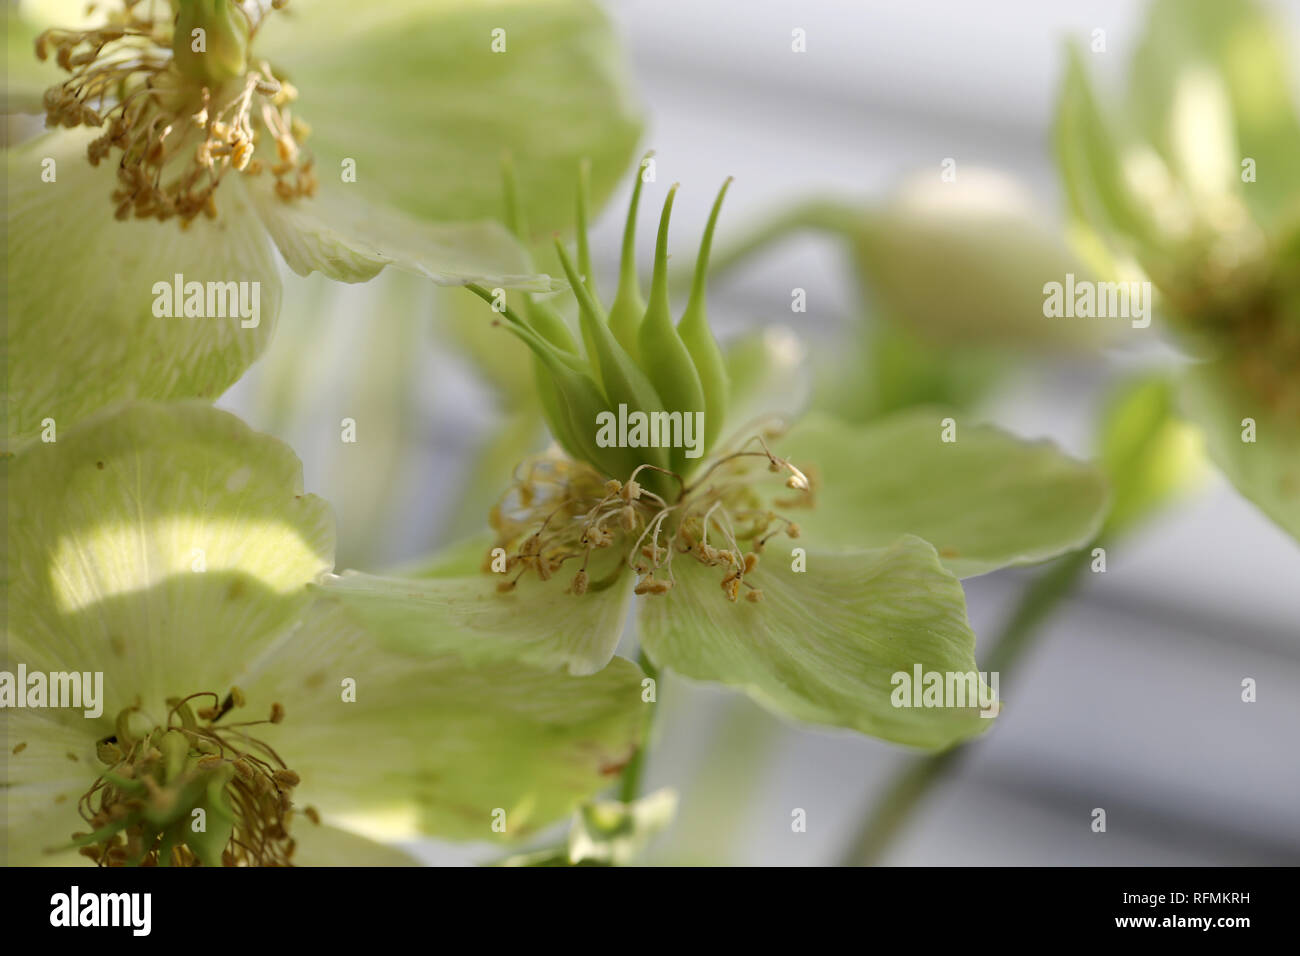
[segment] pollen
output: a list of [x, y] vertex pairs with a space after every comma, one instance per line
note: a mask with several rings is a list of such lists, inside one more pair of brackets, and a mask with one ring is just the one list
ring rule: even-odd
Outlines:
[[[226, 866], [291, 866], [295, 845], [289, 833], [293, 812], [292, 793], [301, 780], [270, 746], [249, 731], [270, 721], [243, 722], [223, 720], [236, 706], [233, 691], [224, 701], [211, 692], [168, 700], [167, 721], [140, 733], [141, 708], [137, 705], [118, 714], [116, 734], [99, 742], [97, 752], [105, 769], [79, 802], [78, 811], [90, 831], [72, 834], [80, 853], [101, 866], [158, 865], [194, 866], [217, 861]], [[210, 706], [191, 707], [196, 700], [208, 701]], [[314, 810], [307, 810], [308, 819], [319, 820]]]
[[769, 539], [779, 534], [798, 538], [799, 526], [778, 512], [761, 507], [761, 486], [775, 480], [801, 493], [783, 506], [812, 507], [814, 483], [794, 464], [770, 451], [759, 434], [710, 462], [691, 486], [670, 471], [680, 491], [676, 499], [663, 499], [636, 480], [644, 469], [663, 470], [644, 463], [624, 480], [603, 477], [591, 466], [554, 451], [525, 460], [516, 470], [514, 483], [489, 514], [496, 538], [492, 548], [506, 551], [505, 569], [516, 574], [497, 583], [498, 592], [514, 592], [520, 579], [530, 572], [545, 582], [570, 561], [579, 567], [565, 591], [577, 597], [608, 588], [627, 570], [636, 575], [635, 594], [653, 597], [669, 593], [674, 587], [673, 561], [679, 556], [719, 570], [721, 590], [727, 600], [761, 602], [763, 593], [747, 579], [759, 570], [759, 556]]
[[[297, 92], [263, 61], [240, 62], [242, 73], [214, 80], [178, 64], [173, 49], [174, 24], [169, 5], [137, 0], [116, 0], [101, 27], [84, 30], [50, 29], [38, 36], [35, 54], [44, 61], [51, 55], [70, 78], [46, 91], [44, 98], [47, 127], [90, 127], [104, 131], [88, 145], [87, 156], [92, 167], [117, 154], [117, 183], [110, 197], [117, 218], [179, 219], [183, 223], [216, 215], [215, 192], [228, 174], [273, 175], [275, 195], [287, 202], [314, 195], [318, 185], [311, 157], [301, 147], [309, 126], [291, 112]], [[250, 42], [264, 19], [285, 4], [237, 4], [233, 15], [248, 18]]]

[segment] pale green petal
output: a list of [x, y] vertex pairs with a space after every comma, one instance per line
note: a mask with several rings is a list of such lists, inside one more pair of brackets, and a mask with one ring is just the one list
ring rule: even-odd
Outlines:
[[[408, 655], [388, 648], [414, 646], [431, 628], [396, 616], [359, 626], [351, 613], [326, 597], [316, 604], [292, 640], [281, 643], [241, 685], [251, 706], [270, 698], [284, 705], [283, 723], [265, 730], [266, 738], [303, 780], [294, 798], [319, 810], [327, 819], [376, 839], [406, 839], [421, 833], [460, 839], [496, 840], [520, 838], [569, 813], [579, 801], [610, 785], [636, 748], [651, 704], [642, 703], [641, 671], [621, 657], [594, 676], [575, 678], [504, 660], [466, 667], [457, 653]], [[493, 813], [504, 810], [505, 833], [493, 831]], [[354, 680], [355, 701], [344, 700], [344, 680]]]
[[574, 675], [595, 673], [608, 663], [618, 642], [631, 597], [633, 575], [624, 573], [608, 587], [598, 590], [595, 582], [603, 578], [593, 570], [591, 590], [582, 595], [567, 594], [568, 582], [562, 575], [543, 583], [532, 574], [525, 575], [511, 592], [501, 594], [496, 587], [507, 575], [469, 570], [466, 550], [456, 549], [456, 561], [434, 577], [416, 578], [382, 577], [352, 571], [325, 577], [318, 589], [336, 597], [387, 640], [398, 641], [397, 649], [416, 654], [456, 655], [471, 665], [517, 660], [545, 668], [564, 667]]
[[[79, 419], [118, 399], [217, 398], [262, 351], [272, 333], [280, 307], [281, 287], [275, 253], [239, 182], [229, 181], [216, 193], [220, 215], [214, 222], [200, 218], [183, 231], [177, 223], [148, 220], [115, 221], [110, 196], [115, 184], [113, 162], [91, 168], [84, 157], [88, 135], [78, 131], [50, 134], [6, 152], [7, 303], [6, 358], [9, 378], [6, 404], [8, 441], [33, 439], [52, 418], [59, 433]], [[155, 316], [155, 283], [173, 284], [178, 273], [188, 282], [248, 282], [250, 318], [168, 318]], [[56, 182], [42, 181], [43, 159], [55, 160]], [[258, 308], [251, 308], [255, 288]]]
[[[572, 225], [575, 175], [580, 158], [591, 159], [593, 196], [598, 206], [610, 194], [631, 160], [641, 126], [621, 48], [604, 13], [591, 0], [390, 0], [360, 4], [352, 0], [320, 0], [299, 4], [292, 15], [271, 17], [255, 49], [286, 73], [301, 93], [294, 112], [313, 126], [309, 145], [323, 180], [339, 176], [342, 161], [355, 159], [358, 189], [424, 220], [469, 220], [500, 217], [503, 207], [499, 159], [504, 151], [512, 153], [530, 225], [540, 237]], [[492, 52], [495, 29], [504, 30], [505, 53]]]
[[1137, 202], [1124, 178], [1120, 149], [1112, 123], [1103, 116], [1095, 97], [1081, 50], [1072, 43], [1066, 50], [1067, 64], [1056, 108], [1054, 146], [1069, 207], [1095, 259], [1105, 258], [1105, 254], [1094, 246], [1095, 237], [1086, 233], [1093, 230], [1107, 241], [1122, 237], [1141, 240], [1151, 235], [1150, 225], [1139, 210]]
[[[1300, 541], [1300, 423], [1293, 412], [1289, 415], [1254, 397], [1255, 391], [1224, 363], [1210, 363], [1195, 368], [1187, 376], [1183, 392], [1183, 408], [1204, 431], [1210, 456], [1240, 493], [1285, 531]], [[1253, 424], [1254, 441], [1245, 440], [1249, 424]]]
[[254, 181], [249, 190], [263, 223], [291, 269], [304, 276], [316, 271], [342, 282], [365, 282], [376, 275], [389, 264], [442, 285], [480, 284], [492, 288], [523, 288], [548, 291], [557, 285], [547, 276], [531, 272], [522, 249], [502, 224], [494, 222], [427, 223], [345, 193], [347, 187], [326, 185], [313, 198], [285, 203], [274, 194], [269, 181]]
[[332, 565], [333, 523], [325, 503], [302, 492], [301, 465], [286, 445], [254, 432], [233, 416], [198, 402], [161, 405], [135, 404], [62, 433], [55, 444], [38, 443], [3, 464], [9, 495], [8, 547], [3, 557], [9, 658], [36, 670], [104, 671], [104, 715], [110, 720], [139, 696], [152, 716], [166, 698], [204, 691], [225, 693], [243, 665], [301, 612], [305, 584]]
[[[90, 787], [98, 773], [94, 742], [113, 731], [111, 718], [97, 720], [84, 718], [83, 712], [60, 709], [6, 709], [0, 712], [0, 843], [0, 866], [56, 865], [90, 862], [71, 851], [49, 854], [50, 849], [68, 845], [74, 832], [88, 832], [90, 828], [77, 813], [77, 801]], [[3, 668], [13, 673], [17, 662], [6, 659]]]
[[867, 426], [849, 426], [824, 416], [809, 417], [771, 447], [809, 473], [816, 485], [816, 507], [789, 513], [800, 524], [808, 549], [856, 550], [882, 547], [902, 534], [914, 534], [934, 544], [947, 567], [963, 578], [1007, 566], [1037, 563], [1081, 546], [1094, 537], [1108, 505], [1106, 483], [1097, 469], [1067, 457], [1048, 441], [1027, 442], [997, 429], [958, 417], [955, 443], [942, 441], [946, 412], [915, 409]]
[[300, 815], [296, 820], [291, 834], [295, 842], [294, 865], [300, 867], [346, 866], [351, 867], [415, 867], [421, 865], [419, 861], [400, 848], [387, 843], [378, 842], [326, 823], [316, 825]]
[[[1273, 19], [1262, 5], [1248, 0], [1159, 0], [1151, 5], [1142, 42], [1134, 52], [1128, 99], [1147, 138], [1175, 164], [1200, 163], [1216, 145], [1207, 104], [1199, 104], [1192, 118], [1206, 134], [1189, 149], [1179, 150], [1179, 99], [1194, 91], [1208, 72], [1222, 87], [1230, 114], [1227, 144], [1232, 150], [1224, 159], [1224, 184], [1237, 186], [1259, 223], [1269, 225], [1300, 204], [1300, 126], [1295, 107], [1294, 49], [1288, 49], [1286, 23]], [[1256, 181], [1242, 185], [1240, 161], [1248, 157], [1256, 161]]]
[[844, 727], [884, 739], [924, 748], [941, 748], [987, 729], [993, 722], [969, 707], [895, 707], [891, 702], [894, 674], [938, 672], [974, 672], [974, 646], [960, 582], [941, 566], [932, 546], [909, 535], [883, 549], [847, 554], [807, 552], [805, 572], [793, 571], [791, 556], [769, 552], [745, 579], [764, 593], [761, 602], [729, 602], [720, 588], [722, 572], [682, 558], [672, 564], [676, 583], [667, 595], [643, 601], [640, 633], [643, 648], [655, 664], [696, 679], [719, 681], [743, 690], [764, 706], [798, 720]]
[[1204, 439], [1198, 429], [1176, 414], [1177, 388], [1162, 378], [1149, 378], [1128, 383], [1116, 390], [1102, 416], [1098, 465], [1107, 473], [1112, 489], [1112, 502], [1102, 535], [1104, 539], [1126, 530], [1172, 500], [1191, 491], [1205, 475]]

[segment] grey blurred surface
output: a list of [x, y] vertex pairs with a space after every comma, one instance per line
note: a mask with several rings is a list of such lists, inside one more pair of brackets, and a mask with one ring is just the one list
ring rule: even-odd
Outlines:
[[[1056, 615], [1021, 668], [1001, 678], [1005, 712], [953, 781], [929, 799], [887, 859], [894, 864], [1300, 864], [1300, 550], [1216, 475], [1200, 493], [1110, 551], [1106, 574], [1098, 574]], [[672, 182], [684, 183], [674, 214], [674, 250], [692, 250], [719, 182], [737, 176], [719, 231], [720, 245], [783, 200], [830, 191], [865, 198], [882, 195], [905, 175], [955, 157], [960, 167], [989, 165], [1015, 174], [1051, 215], [1060, 207], [1046, 136], [1065, 34], [1105, 28], [1109, 50], [1097, 71], [1119, 77], [1141, 24], [1141, 2], [908, 2], [620, 0], [610, 6], [629, 45], [651, 122], [646, 144], [657, 150], [657, 181], [647, 187], [644, 209], [654, 209]], [[684, 798], [678, 821], [652, 852], [655, 861], [817, 865], [838, 860], [863, 808], [907, 755], [875, 740], [786, 725], [732, 694], [669, 679], [647, 785], [679, 787]], [[831, 342], [859, 321], [860, 306], [839, 247], [823, 239], [798, 239], [781, 245], [716, 287], [712, 311], [725, 332], [785, 322], [815, 342]], [[394, 526], [394, 561], [433, 541], [451, 508], [449, 470], [491, 420], [477, 409], [486, 394], [442, 357], [424, 378], [418, 431], [425, 445], [418, 520]], [[1075, 453], [1087, 454], [1095, 410], [1113, 368], [1050, 366], [1008, 381], [986, 416], [1024, 435], [1051, 437]], [[968, 582], [970, 614], [984, 649], [1031, 572], [1007, 572]], [[623, 212], [620, 194], [602, 216], [594, 244], [610, 277]], [[334, 497], [327, 450], [297, 446], [306, 461], [308, 487]], [[418, 851], [431, 862], [467, 862], [492, 856], [489, 850], [434, 844]], [[788, 296], [795, 285], [809, 290], [809, 313], [791, 317]], [[655, 216], [641, 216], [642, 261], [648, 261]], [[1107, 809], [1108, 833], [1089, 830], [1094, 807]], [[807, 31], [807, 53], [791, 54], [791, 29]], [[1258, 680], [1258, 702], [1240, 701], [1244, 677]], [[790, 832], [793, 809], [807, 810], [807, 833]], [[1296, 27], [1300, 4], [1275, 4]], [[243, 384], [226, 403], [245, 407]], [[332, 409], [319, 427], [338, 428]]]

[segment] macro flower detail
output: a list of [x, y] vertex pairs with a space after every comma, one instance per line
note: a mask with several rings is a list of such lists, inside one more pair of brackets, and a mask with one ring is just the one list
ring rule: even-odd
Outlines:
[[[659, 228], [651, 293], [639, 316], [603, 308], [593, 291], [584, 183], [579, 176], [577, 262], [557, 240], [557, 252], [573, 291], [578, 333], [553, 303], [524, 295], [517, 309], [482, 287], [470, 286], [535, 357], [537, 398], [557, 446], [520, 464], [505, 494], [489, 516], [492, 538], [473, 540], [429, 562], [425, 572], [402, 578], [355, 573], [325, 577], [320, 585], [366, 620], [394, 622], [418, 638], [400, 645], [409, 652], [436, 653], [444, 642], [514, 633], [516, 652], [532, 663], [594, 674], [608, 663], [619, 640], [628, 600], [640, 597], [638, 636], [647, 661], [690, 677], [732, 684], [779, 712], [927, 748], [946, 747], [991, 725], [973, 706], [912, 711], [890, 705], [891, 676], [901, 671], [974, 672], [974, 643], [958, 576], [1044, 560], [1091, 540], [1107, 505], [1106, 483], [1095, 469], [1064, 457], [1056, 449], [971, 423], [954, 445], [940, 441], [940, 414], [909, 413], [860, 429], [819, 416], [766, 416], [752, 423], [713, 422], [718, 441], [703, 440], [699, 458], [686, 455], [679, 440], [654, 443], [628, 429], [628, 442], [600, 441], [602, 415], [643, 416], [644, 429], [682, 438], [687, 414], [725, 408], [730, 400], [726, 356], [708, 328], [703, 299], [710, 244], [722, 200], [714, 202], [684, 319], [674, 325], [668, 305], [668, 225], [677, 187], [668, 192]], [[638, 301], [632, 243], [625, 240], [616, 305]], [[507, 175], [508, 220], [519, 226], [514, 190]], [[627, 220], [634, 221], [643, 184], [638, 176]]]
[[[9, 21], [14, 39], [30, 32], [32, 55], [11, 59], [10, 109], [43, 113], [52, 131], [11, 140], [5, 150], [9, 273], [7, 342], [13, 371], [6, 396], [7, 446], [13, 449], [72, 424], [115, 400], [217, 399], [270, 343], [282, 303], [281, 265], [344, 282], [365, 282], [390, 265], [438, 284], [551, 289], [557, 282], [526, 267], [520, 244], [495, 220], [498, 192], [470, 188], [470, 180], [507, 150], [527, 164], [527, 181], [547, 196], [560, 163], [567, 173], [579, 155], [594, 155], [593, 177], [603, 194], [632, 150], [641, 120], [626, 88], [623, 65], [608, 51], [609, 24], [586, 0], [502, 4], [378, 2], [358, 7], [342, 1], [190, 0], [179, 4], [107, 0], [79, 19], [72, 9], [63, 23], [44, 21], [46, 6], [23, 2]], [[179, 277], [202, 285], [239, 283], [259, 290], [258, 313], [233, 316], [225, 302], [159, 311], [152, 290]], [[513, 30], [515, 51], [495, 57], [484, 39], [498, 22]], [[545, 109], [512, 98], [521, 86], [548, 100]], [[551, 206], [534, 202], [535, 221], [550, 222]], [[57, 328], [39, 320], [51, 313], [64, 317]], [[558, 124], [570, 131], [563, 139], [547, 135]]]
[[194, 403], [128, 405], [69, 430], [55, 445], [28, 450], [3, 462], [8, 488], [24, 509], [11, 515], [3, 569], [9, 626], [2, 670], [101, 673], [99, 717], [48, 702], [3, 711], [5, 837], [10, 863], [64, 860], [49, 851], [79, 852], [101, 864], [252, 865], [341, 862], [337, 847], [390, 863], [396, 851], [366, 845], [357, 832], [388, 840], [429, 833], [460, 839], [527, 836], [604, 787], [638, 744], [644, 715], [637, 667], [623, 660], [590, 677], [574, 678], [517, 662], [505, 638], [492, 659], [478, 658], [482, 645], [446, 643], [440, 653], [415, 656], [390, 649], [412, 636], [367, 624], [309, 584], [332, 565], [333, 524], [324, 501], [301, 492], [300, 464], [281, 443], [251, 431], [231, 415]]
[[35, 49], [42, 60], [52, 53], [71, 78], [46, 92], [47, 126], [106, 128], [88, 147], [88, 159], [95, 165], [119, 152], [118, 187], [113, 194], [117, 217], [193, 220], [198, 214], [217, 215], [214, 193], [228, 172], [274, 175], [276, 195], [286, 201], [316, 193], [312, 159], [299, 148], [309, 128], [290, 111], [297, 91], [265, 61], [249, 61], [249, 49], [263, 20], [284, 2], [240, 4], [230, 0], [181, 0], [174, 18], [155, 19], [156, 4], [124, 0], [121, 9], [110, 12], [106, 25], [86, 30], [51, 29], [39, 36]]

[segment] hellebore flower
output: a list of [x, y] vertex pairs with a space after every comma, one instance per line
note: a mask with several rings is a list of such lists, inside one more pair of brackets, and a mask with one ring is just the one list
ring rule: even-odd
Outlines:
[[[461, 645], [449, 639], [439, 655], [401, 653], [393, 648], [414, 635], [378, 635], [388, 626], [362, 623], [336, 601], [305, 586], [332, 566], [333, 525], [326, 503], [301, 491], [301, 466], [286, 446], [199, 401], [128, 404], [72, 427], [53, 444], [34, 446], [2, 463], [12, 501], [4, 561], [7, 638], [2, 665], [4, 843], [10, 865], [48, 860], [48, 849], [74, 846], [100, 864], [249, 864], [395, 862], [401, 854], [359, 838], [355, 830], [394, 839], [424, 833], [460, 838], [518, 837], [564, 815], [605, 786], [638, 745], [645, 712], [638, 669], [624, 660], [584, 679], [551, 673], [515, 661], [508, 635]], [[102, 698], [91, 708], [70, 708], [11, 683], [21, 666], [32, 672], [102, 674]], [[467, 666], [495, 642], [496, 658]]]
[[[731, 684], [780, 713], [927, 748], [941, 748], [989, 727], [975, 704], [910, 709], [890, 703], [899, 672], [975, 673], [974, 644], [958, 576], [1043, 560], [1090, 541], [1105, 510], [1107, 491], [1098, 472], [1041, 443], [1026, 443], [989, 427], [943, 422], [938, 414], [914, 411], [861, 429], [816, 416], [795, 424], [766, 419], [748, 423], [727, 421], [731, 374], [705, 314], [705, 277], [721, 193], [708, 222], [685, 315], [674, 324], [668, 303], [668, 227], [676, 186], [669, 192], [661, 218], [649, 301], [643, 303], [636, 279], [633, 236], [642, 180], [637, 179], [625, 234], [619, 289], [607, 311], [596, 295], [586, 234], [585, 188], [579, 187], [577, 264], [557, 241], [557, 250], [577, 300], [580, 330], [576, 336], [549, 303], [528, 296], [519, 312], [490, 290], [470, 287], [503, 318], [501, 325], [527, 344], [538, 363], [537, 399], [559, 447], [522, 463], [490, 519], [495, 541], [471, 542], [407, 579], [350, 573], [325, 578], [320, 586], [366, 618], [417, 637], [404, 649], [437, 654], [445, 643], [509, 632], [526, 660], [590, 674], [613, 656], [630, 599], [640, 596], [639, 640], [649, 661], [687, 676]], [[702, 440], [691, 446], [686, 422], [703, 413]], [[609, 416], [618, 413], [620, 441], [610, 442]], [[621, 428], [638, 415], [648, 425]], [[485, 641], [482, 658], [496, 653]]]
[[1078, 244], [1111, 279], [1149, 281], [1161, 295], [1159, 316], [1176, 342], [1199, 361], [1184, 377], [1182, 407], [1205, 431], [1209, 453], [1241, 493], [1290, 534], [1300, 539], [1300, 300], [1300, 132], [1284, 35], [1259, 7], [1243, 0], [1156, 3], [1152, 7], [1144, 38], [1135, 51], [1124, 108], [1103, 113], [1090, 87], [1081, 53], [1072, 48], [1057, 113], [1057, 151]]
[[[551, 289], [550, 278], [526, 270], [518, 244], [495, 222], [498, 186], [483, 187], [481, 170], [510, 149], [542, 196], [556, 167], [568, 171], [578, 155], [594, 154], [600, 190], [609, 191], [640, 130], [607, 21], [585, 0], [499, 3], [321, 0], [287, 4], [265, 0], [178, 0], [173, 4], [110, 0], [84, 23], [36, 31], [31, 25], [48, 5], [25, 4], [8, 22], [12, 35], [31, 34], [42, 63], [16, 64], [7, 109], [42, 109], [54, 131], [6, 150], [10, 365], [6, 438], [14, 447], [120, 399], [216, 398], [265, 350], [282, 301], [278, 252], [295, 272], [363, 282], [391, 264], [439, 283]], [[545, 200], [531, 211], [548, 223], [554, 210]]]

